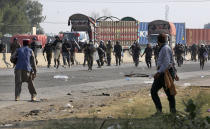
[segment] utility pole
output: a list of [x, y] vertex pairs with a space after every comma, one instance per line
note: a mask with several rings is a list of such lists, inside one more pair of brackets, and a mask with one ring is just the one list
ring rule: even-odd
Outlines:
[[165, 5], [165, 20], [168, 21], [169, 20], [168, 15], [169, 17], [169, 9], [170, 9], [168, 5]]

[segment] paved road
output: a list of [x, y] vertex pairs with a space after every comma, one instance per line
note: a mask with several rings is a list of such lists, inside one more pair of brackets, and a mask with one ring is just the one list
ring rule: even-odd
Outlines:
[[[94, 70], [90, 72], [87, 71], [87, 67], [79, 66], [73, 66], [71, 69], [67, 68], [61, 68], [57, 69], [51, 68], [52, 69], [42, 68], [38, 68], [38, 74], [35, 80], [35, 85], [38, 92], [43, 97], [57, 97], [62, 94], [66, 94], [70, 89], [75, 91], [80, 90], [93, 90], [99, 88], [104, 88], [115, 87], [128, 84], [137, 84], [144, 83], [144, 81], [153, 81], [146, 78], [142, 78], [134, 79], [128, 82], [123, 75], [131, 73], [153, 74], [156, 72], [155, 67], [151, 69], [147, 69], [145, 63], [140, 63], [140, 66], [136, 69], [133, 64], [124, 64], [120, 67], [114, 66], [109, 67], [107, 66], [99, 69], [94, 66]], [[0, 108], [2, 102], [10, 101], [14, 101], [14, 74], [13, 69], [1, 69], [0, 72]], [[186, 62], [186, 64], [180, 68], [177, 68], [180, 74], [184, 77], [189, 77], [200, 76], [200, 71], [198, 62]], [[23, 98], [28, 98], [29, 94], [25, 83], [23, 86], [23, 93], [20, 95], [25, 97]], [[70, 77], [67, 80], [63, 79], [53, 79], [57, 75], [64, 75]], [[207, 63], [204, 71], [210, 70], [210, 63]]]

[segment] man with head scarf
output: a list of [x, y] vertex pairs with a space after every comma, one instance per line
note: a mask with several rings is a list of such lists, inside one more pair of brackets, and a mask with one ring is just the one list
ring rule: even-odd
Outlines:
[[156, 114], [162, 113], [162, 107], [160, 99], [158, 95], [158, 91], [162, 88], [163, 88], [168, 98], [170, 110], [171, 113], [176, 113], [175, 100], [175, 95], [173, 95], [171, 94], [169, 89], [165, 84], [165, 80], [164, 76], [166, 72], [166, 70], [169, 71], [170, 75], [173, 78], [171, 79], [175, 79], [176, 75], [176, 71], [174, 66], [174, 62], [173, 55], [172, 51], [168, 44], [166, 43], [167, 39], [165, 34], [160, 34], [158, 37], [158, 45], [160, 46], [160, 50], [157, 65], [157, 72], [154, 76], [154, 81], [152, 85], [151, 92], [152, 99], [156, 107], [157, 112]]
[[34, 87], [34, 82], [33, 82], [35, 77], [36, 77], [37, 70], [36, 66], [35, 57], [33, 52], [32, 49], [29, 48], [29, 39], [24, 39], [23, 42], [23, 47], [17, 49], [17, 51], [12, 55], [11, 60], [12, 62], [16, 63], [15, 72], [15, 101], [19, 101], [20, 100], [20, 96], [22, 84], [23, 82], [27, 82], [28, 84], [28, 88], [31, 95], [31, 101], [35, 101], [36, 99], [36, 95], [37, 95], [36, 91]]

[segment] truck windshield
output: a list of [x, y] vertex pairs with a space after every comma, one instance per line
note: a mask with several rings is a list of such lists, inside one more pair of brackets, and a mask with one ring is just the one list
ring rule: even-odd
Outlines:
[[79, 39], [80, 40], [86, 39], [85, 38], [85, 33], [78, 33], [80, 34]]
[[150, 35], [148, 38], [149, 43], [157, 43], [157, 39], [158, 35]]
[[70, 41], [76, 40], [77, 38], [75, 34], [76, 33], [64, 33], [64, 39], [68, 39]]

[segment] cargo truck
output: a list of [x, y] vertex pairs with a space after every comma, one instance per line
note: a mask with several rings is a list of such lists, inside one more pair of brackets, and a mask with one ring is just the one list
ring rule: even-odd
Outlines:
[[171, 48], [174, 48], [176, 41], [176, 29], [174, 24], [167, 21], [160, 20], [156, 20], [151, 22], [148, 24], [148, 42], [152, 44], [158, 43], [157, 42], [157, 36], [162, 33], [166, 34], [168, 38], [168, 42]]

